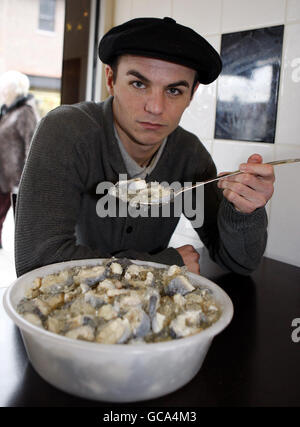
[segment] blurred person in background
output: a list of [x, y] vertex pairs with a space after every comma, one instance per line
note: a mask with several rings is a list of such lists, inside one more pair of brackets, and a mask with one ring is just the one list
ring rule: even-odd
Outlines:
[[39, 118], [35, 105], [34, 97], [29, 92], [30, 83], [27, 76], [17, 71], [8, 71], [0, 75], [0, 250], [2, 247], [2, 229], [4, 221], [11, 204], [11, 193], [16, 192], [19, 184], [20, 179], [28, 152], [30, 143]]

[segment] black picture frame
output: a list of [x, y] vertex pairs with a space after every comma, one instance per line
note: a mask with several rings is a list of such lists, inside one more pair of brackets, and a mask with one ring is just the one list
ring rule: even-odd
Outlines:
[[215, 139], [223, 139], [270, 143], [275, 143], [275, 137], [277, 108], [281, 65], [284, 25], [276, 26], [231, 33], [222, 35], [221, 46], [221, 56], [223, 64], [222, 72], [218, 80], [215, 132]]

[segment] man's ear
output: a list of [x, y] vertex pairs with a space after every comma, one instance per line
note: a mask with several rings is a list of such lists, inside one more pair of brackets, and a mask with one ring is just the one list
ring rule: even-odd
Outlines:
[[113, 76], [113, 72], [112, 68], [108, 65], [105, 65], [105, 70], [106, 86], [109, 93], [109, 94], [113, 96], [114, 94], [114, 87]]

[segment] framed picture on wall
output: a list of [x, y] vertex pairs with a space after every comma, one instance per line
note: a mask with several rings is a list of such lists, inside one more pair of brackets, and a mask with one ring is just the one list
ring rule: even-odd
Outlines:
[[223, 34], [221, 44], [221, 55], [223, 63], [223, 69], [218, 81], [218, 86], [215, 131], [215, 139], [225, 139], [274, 143], [275, 137], [277, 107], [281, 62], [284, 25], [239, 32]]

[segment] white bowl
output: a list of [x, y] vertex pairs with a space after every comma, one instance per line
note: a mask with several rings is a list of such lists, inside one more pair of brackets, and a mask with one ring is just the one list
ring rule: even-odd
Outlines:
[[[233, 315], [233, 305], [227, 294], [214, 283], [203, 277], [188, 272], [194, 286], [207, 287], [213, 291], [214, 298], [222, 310], [222, 315], [212, 326], [193, 336], [165, 342], [133, 345], [120, 344], [108, 345], [72, 339], [47, 331], [30, 323], [17, 313], [16, 308], [18, 303], [32, 285], [33, 279], [76, 266], [93, 265], [101, 263], [104, 259], [87, 259], [58, 263], [36, 269], [18, 278], [6, 291], [4, 297], [4, 306], [7, 313], [20, 329], [27, 353], [31, 364], [41, 377], [54, 386], [66, 392], [88, 399], [116, 402], [128, 402], [146, 400], [159, 397], [178, 389], [191, 380], [198, 373], [213, 339], [220, 332], [230, 323]], [[166, 266], [162, 264], [132, 260], [135, 263], [161, 268]]]

